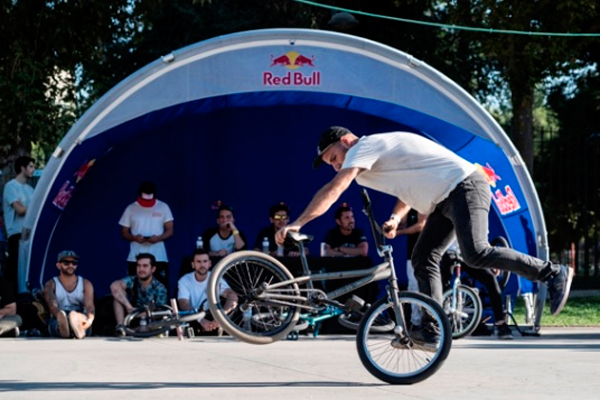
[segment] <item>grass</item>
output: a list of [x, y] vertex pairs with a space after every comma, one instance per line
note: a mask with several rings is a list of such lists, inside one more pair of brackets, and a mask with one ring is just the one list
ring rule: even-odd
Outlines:
[[[580, 297], [570, 298], [560, 315], [556, 317], [550, 315], [549, 303], [547, 302], [543, 312], [541, 326], [566, 327], [573, 326], [571, 327], [600, 326], [600, 296], [594, 296], [592, 297]], [[517, 322], [520, 324], [525, 324], [524, 302], [520, 297], [516, 302], [513, 314]]]

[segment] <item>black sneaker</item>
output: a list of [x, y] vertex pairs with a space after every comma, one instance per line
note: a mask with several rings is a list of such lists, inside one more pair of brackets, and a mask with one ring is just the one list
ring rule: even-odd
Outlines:
[[124, 337], [126, 336], [126, 332], [124, 326], [125, 325], [119, 324], [115, 327], [115, 335], [118, 337]]
[[560, 265], [560, 270], [558, 274], [553, 277], [548, 278], [544, 283], [547, 285], [550, 297], [551, 313], [554, 316], [559, 315], [567, 301], [569, 294], [574, 272], [573, 269], [564, 265]]
[[440, 339], [440, 335], [439, 331], [436, 326], [431, 324], [427, 324], [423, 326], [415, 326], [410, 334], [410, 338], [412, 339], [413, 343], [422, 349], [429, 352], [436, 352], [439, 346]]
[[512, 332], [508, 324], [505, 323], [500, 325], [496, 325], [496, 335], [498, 339], [506, 340], [510, 340], [514, 339]]

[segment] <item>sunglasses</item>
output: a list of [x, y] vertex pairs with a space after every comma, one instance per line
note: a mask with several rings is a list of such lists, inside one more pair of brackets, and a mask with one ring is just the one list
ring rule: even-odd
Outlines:
[[74, 260], [64, 260], [60, 263], [66, 266], [71, 265], [76, 266], [78, 265], [78, 261]]
[[286, 215], [274, 215], [273, 218], [275, 220], [287, 220], [290, 218]]

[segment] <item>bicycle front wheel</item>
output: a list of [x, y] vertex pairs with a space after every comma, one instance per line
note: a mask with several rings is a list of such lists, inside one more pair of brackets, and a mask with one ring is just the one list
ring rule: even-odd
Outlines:
[[[396, 312], [393, 302], [387, 298], [380, 299], [369, 308], [362, 319], [357, 337], [357, 349], [362, 363], [369, 372], [380, 380], [393, 384], [413, 384], [426, 379], [435, 373], [442, 365], [450, 351], [452, 341], [450, 327], [447, 319], [441, 306], [432, 299], [419, 293], [409, 292], [399, 292], [399, 307], [402, 311], [405, 329], [396, 325]], [[426, 345], [418, 343], [412, 339], [413, 329], [424, 320], [438, 333], [435, 339]], [[395, 327], [385, 332], [380, 332], [373, 328], [383, 323], [382, 321], [392, 322]], [[416, 321], [418, 313], [420, 321]]]
[[456, 292], [456, 300], [455, 304], [452, 289], [447, 290], [443, 296], [443, 307], [448, 317], [452, 331], [452, 338], [457, 339], [462, 338], [471, 334], [477, 327], [481, 321], [483, 308], [481, 300], [478, 294], [470, 287], [463, 285], [458, 285]]
[[[296, 306], [300, 292], [297, 284], [293, 283], [285, 284], [275, 289], [268, 289], [272, 285], [293, 279], [293, 275], [276, 259], [266, 254], [254, 251], [240, 251], [232, 254], [222, 259], [215, 267], [211, 274], [207, 289], [207, 296], [211, 312], [214, 318], [227, 333], [239, 340], [254, 344], [268, 344], [286, 337], [294, 328], [299, 318], [299, 310]], [[224, 281], [236, 294], [238, 298], [238, 304], [235, 310], [226, 313], [219, 299], [220, 292], [219, 288], [223, 286]]]

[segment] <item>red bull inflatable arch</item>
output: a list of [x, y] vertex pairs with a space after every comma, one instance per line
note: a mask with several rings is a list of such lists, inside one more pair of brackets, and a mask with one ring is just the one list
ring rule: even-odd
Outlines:
[[[349, 35], [316, 30], [276, 29], [237, 33], [204, 41], [168, 54], [125, 79], [96, 102], [73, 126], [53, 153], [36, 188], [21, 243], [20, 290], [38, 288], [55, 273], [56, 254], [66, 248], [80, 254], [79, 274], [91, 280], [99, 296], [108, 293], [110, 282], [126, 275], [126, 261], [129, 245], [121, 236], [118, 221], [126, 206], [135, 200], [140, 182], [154, 180], [158, 189], [157, 197], [169, 204], [174, 215], [175, 235], [165, 242], [171, 267], [170, 286], [175, 287], [182, 258], [192, 253], [197, 236], [217, 222], [211, 205], [218, 199], [234, 207], [237, 228], [245, 232], [251, 248], [260, 229], [269, 224], [268, 208], [281, 200], [290, 205], [292, 218], [298, 215], [318, 188], [333, 177], [332, 169], [310, 169], [320, 131], [331, 125], [344, 125], [359, 135], [395, 130], [408, 130], [435, 140], [473, 163], [477, 163], [488, 178], [494, 206], [490, 216], [490, 238], [504, 235], [515, 249], [543, 258], [548, 258], [547, 235], [543, 215], [534, 185], [518, 152], [494, 119], [468, 94], [448, 78], [418, 59], [382, 44]], [[316, 237], [309, 250], [317, 255], [320, 240], [334, 224], [333, 211], [306, 226], [304, 231]], [[371, 193], [380, 219], [387, 217], [395, 200], [388, 196]], [[341, 199], [360, 210], [359, 186], [353, 185]], [[404, 238], [394, 242], [400, 277], [405, 276], [403, 262]], [[367, 221], [356, 211], [357, 225], [367, 231]]]

